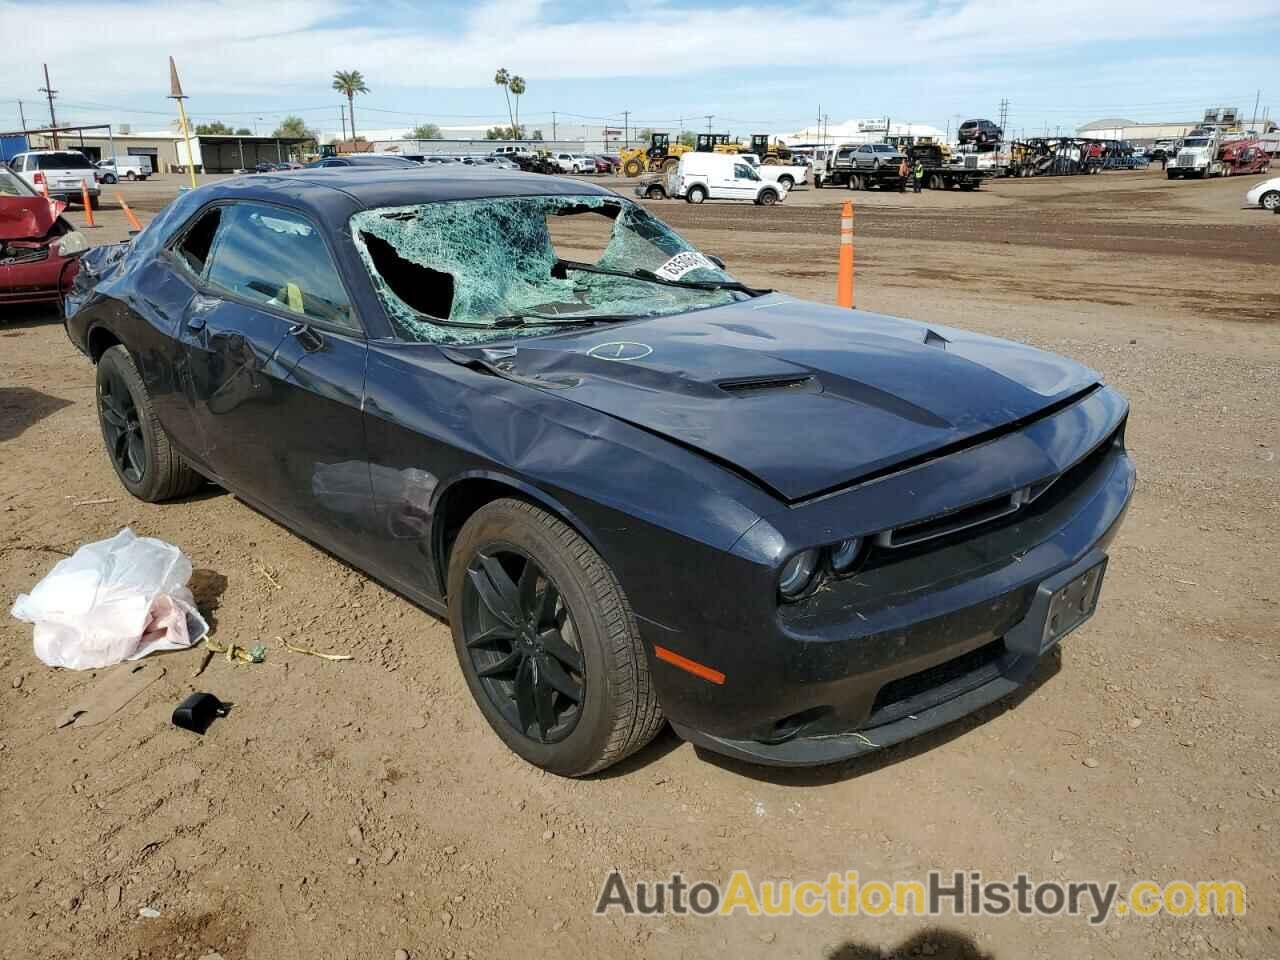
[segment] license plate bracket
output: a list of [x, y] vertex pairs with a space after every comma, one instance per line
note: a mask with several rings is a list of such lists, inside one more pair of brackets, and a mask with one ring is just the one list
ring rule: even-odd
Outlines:
[[1006, 647], [1017, 653], [1038, 656], [1056, 645], [1065, 637], [1089, 619], [1096, 610], [1107, 565], [1107, 557], [1103, 555], [1095, 558], [1092, 562], [1062, 573], [1041, 584], [1025, 619], [1005, 636]]
[[1054, 592], [1050, 598], [1043, 631], [1041, 649], [1047, 650], [1089, 619], [1096, 610], [1107, 562], [1104, 557], [1102, 560]]

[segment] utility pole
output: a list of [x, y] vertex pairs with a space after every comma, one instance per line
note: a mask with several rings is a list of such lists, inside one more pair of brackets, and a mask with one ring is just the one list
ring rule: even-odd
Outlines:
[[624, 145], [629, 148], [629, 117], [630, 111], [624, 111]]
[[557, 134], [557, 116], [556, 111], [552, 111], [552, 115], [553, 121], [552, 125], [553, 127], [553, 136], [552, 138], [553, 142], [558, 139]]
[[22, 100], [17, 100], [21, 127], [24, 134], [26, 134], [26, 124]]
[[181, 87], [173, 57], [169, 57], [171, 92], [169, 98], [175, 100], [179, 114], [180, 128], [185, 140], [187, 155], [187, 163], [191, 186], [194, 190], [197, 185], [195, 170], [196, 164], [192, 147], [190, 127], [183, 103], [186, 97]]
[[714, 115], [706, 115], [707, 125], [707, 131], [709, 135], [712, 131], [712, 122]]
[[340, 104], [340, 116], [342, 127], [342, 141], [346, 141], [347, 137], [346, 128], [346, 104]]
[[1260, 99], [1260, 89], [1258, 89], [1255, 98], [1255, 106], [1253, 112], [1252, 124], [1251, 125], [1254, 130], [1257, 131], [1257, 116]]
[[48, 71], [47, 64], [43, 64], [43, 68], [45, 81], [45, 86], [38, 89], [47, 95], [50, 117], [50, 125], [52, 129], [52, 133], [53, 149], [59, 149], [59, 143], [57, 131], [57, 124], [53, 102], [56, 95], [57, 91], [51, 88]]
[[1007, 124], [1009, 103], [1008, 98], [1003, 98], [1000, 102], [1000, 128], [1003, 136]]

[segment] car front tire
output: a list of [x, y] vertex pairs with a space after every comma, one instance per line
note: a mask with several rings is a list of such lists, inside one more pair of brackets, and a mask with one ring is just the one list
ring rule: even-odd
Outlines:
[[106, 350], [98, 362], [96, 372], [96, 398], [100, 424], [108, 456], [120, 481], [133, 496], [147, 502], [157, 502], [186, 495], [198, 488], [205, 481], [175, 450], [154, 412], [149, 394], [132, 357], [124, 346], [118, 345]]
[[509, 748], [533, 765], [562, 776], [580, 777], [602, 770], [646, 745], [661, 728], [663, 717], [651, 679], [635, 616], [613, 572], [585, 539], [558, 518], [527, 501], [501, 498], [482, 507], [465, 522], [451, 551], [448, 576], [449, 617], [457, 655], [470, 691], [486, 720]]
[[767, 189], [761, 192], [758, 199], [758, 204], [766, 206], [777, 204], [779, 197], [775, 190]]
[[1264, 210], [1275, 211], [1280, 209], [1280, 191], [1268, 191], [1261, 196], [1259, 203]]

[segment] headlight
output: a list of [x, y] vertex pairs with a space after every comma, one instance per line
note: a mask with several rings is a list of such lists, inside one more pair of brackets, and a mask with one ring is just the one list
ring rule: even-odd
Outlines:
[[833, 546], [831, 550], [831, 563], [833, 571], [838, 574], [843, 574], [849, 572], [855, 564], [861, 551], [862, 539], [856, 537], [841, 541]]
[[78, 231], [70, 231], [55, 242], [55, 250], [61, 256], [66, 257], [81, 253], [88, 249], [89, 245], [86, 237]]
[[796, 554], [787, 561], [779, 574], [779, 591], [784, 600], [792, 600], [801, 595], [810, 584], [818, 568], [819, 554], [818, 549], [807, 549]]

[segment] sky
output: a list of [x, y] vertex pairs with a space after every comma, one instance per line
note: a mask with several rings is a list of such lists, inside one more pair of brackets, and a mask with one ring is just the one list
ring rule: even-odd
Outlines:
[[50, 16], [48, 1], [0, 0], [0, 130], [18, 129], [21, 99], [28, 126], [49, 122], [41, 64], [48, 63], [59, 122], [131, 124], [134, 131], [164, 129], [172, 120], [167, 57], [176, 58], [193, 122], [217, 120], [267, 133], [288, 112], [301, 116], [313, 130], [337, 131], [341, 97], [329, 87], [334, 69], [360, 69], [371, 91], [356, 100], [357, 129], [386, 129], [432, 121], [443, 127], [507, 123], [507, 105], [492, 76], [499, 66], [525, 77], [528, 89], [520, 104], [521, 122], [550, 136], [554, 110], [556, 123], [622, 125], [627, 110], [630, 127], [708, 129], [741, 134], [797, 130], [824, 113], [833, 121], [883, 116], [953, 129], [961, 119], [1000, 118], [1001, 100], [1008, 100], [1008, 131], [1029, 135], [1069, 130], [1100, 117], [1186, 122], [1209, 106], [1235, 106], [1250, 119], [1256, 98], [1280, 118], [1280, 0], [1048, 0], [830, 0], [820, 3], [773, 0], [488, 0], [479, 3], [315, 0], [66, 1]]

